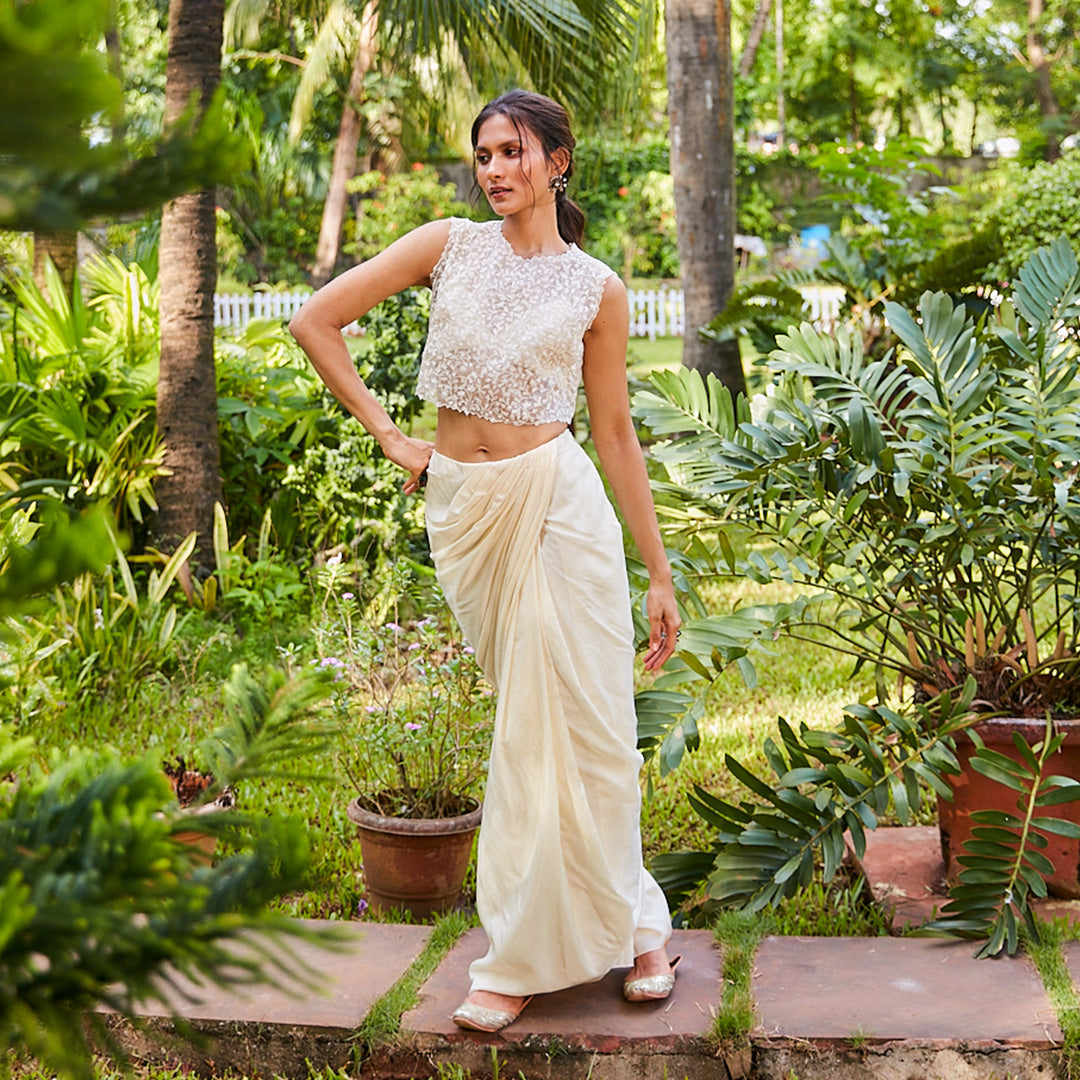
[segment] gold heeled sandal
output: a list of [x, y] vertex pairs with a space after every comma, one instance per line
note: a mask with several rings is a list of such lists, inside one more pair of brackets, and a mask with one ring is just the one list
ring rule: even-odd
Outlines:
[[532, 994], [524, 999], [517, 1012], [489, 1008], [471, 1003], [467, 999], [452, 1013], [452, 1021], [461, 1028], [486, 1033], [498, 1032], [516, 1020], [532, 999]]
[[632, 979], [628, 978], [624, 981], [623, 988], [624, 998], [629, 1002], [638, 1002], [664, 1000], [670, 995], [675, 983], [675, 970], [682, 959], [681, 955], [677, 955], [669, 964], [669, 972], [656, 975], [641, 977]]

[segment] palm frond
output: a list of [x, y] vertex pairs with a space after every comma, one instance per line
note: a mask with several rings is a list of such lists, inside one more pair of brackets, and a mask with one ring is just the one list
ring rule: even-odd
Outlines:
[[1042, 323], [1054, 325], [1063, 320], [1074, 319], [1080, 314], [1080, 267], [1069, 242], [1062, 236], [1050, 246], [1038, 249], [1028, 260], [1019, 273], [1014, 298], [1016, 306], [1028, 323], [1035, 325]]
[[262, 24], [270, 8], [270, 0], [232, 0], [226, 7], [224, 19], [224, 41], [227, 48], [250, 47], [258, 41]]
[[1044, 740], [1030, 748], [1020, 733], [1013, 733], [1019, 761], [986, 747], [974, 732], [969, 732], [977, 747], [970, 763], [974, 770], [1017, 793], [1016, 814], [995, 810], [972, 812], [972, 839], [964, 842], [965, 854], [956, 860], [963, 866], [939, 919], [926, 924], [926, 929], [985, 939], [975, 954], [977, 958], [1016, 953], [1019, 943], [1018, 928], [1022, 923], [1036, 942], [1040, 934], [1031, 907], [1032, 900], [1045, 898], [1048, 890], [1043, 875], [1052, 874], [1055, 868], [1042, 852], [1048, 845], [1044, 831], [1080, 840], [1080, 824], [1050, 816], [1038, 816], [1039, 810], [1080, 799], [1080, 783], [1076, 779], [1044, 775], [1049, 757], [1059, 750], [1066, 734], [1054, 734], [1053, 722], [1048, 718]]
[[293, 143], [299, 140], [310, 119], [316, 95], [331, 81], [335, 72], [351, 67], [360, 36], [360, 25], [355, 13], [347, 0], [333, 0], [310, 51], [294, 97], [289, 124], [289, 138]]
[[[875, 829], [890, 808], [902, 822], [910, 821], [921, 800], [920, 780], [944, 795], [949, 790], [942, 776], [958, 772], [953, 743], [956, 733], [969, 723], [968, 708], [974, 689], [973, 683], [955, 700], [943, 699], [939, 722], [923, 705], [912, 718], [883, 707], [849, 706], [838, 731], [815, 731], [802, 724], [797, 731], [781, 717], [779, 724], [780, 741], [767, 740], [764, 750], [773, 774], [772, 782], [762, 781], [729, 755], [725, 765], [754, 799], [735, 805], [698, 791], [692, 802], [695, 810], [717, 833], [707, 882], [707, 896], [716, 904], [754, 910], [777, 905], [811, 880], [818, 861], [828, 882], [842, 863], [846, 835], [859, 856], [865, 851], [865, 831]], [[699, 872], [709, 852], [696, 852], [696, 859], [653, 864], [660, 886], [686, 896], [702, 883], [688, 878], [691, 865]]]
[[[433, 53], [440, 55], [450, 41], [471, 61], [480, 60], [494, 48], [520, 65], [535, 87], [556, 93], [568, 107], [586, 110], [597, 100], [598, 88], [611, 82], [612, 70], [625, 70], [632, 58], [631, 43], [639, 40], [638, 30], [642, 16], [649, 17], [650, 3], [626, 0], [603, 4], [597, 0], [471, 0], [381, 0], [379, 7], [386, 61]], [[470, 74], [483, 93], [497, 92], [509, 87], [492, 84], [494, 72], [470, 65]]]

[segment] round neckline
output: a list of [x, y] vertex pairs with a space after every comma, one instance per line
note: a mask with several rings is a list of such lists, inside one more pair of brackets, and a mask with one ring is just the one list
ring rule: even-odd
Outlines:
[[502, 220], [491, 223], [497, 226], [497, 232], [500, 239], [510, 254], [516, 259], [523, 261], [528, 261], [563, 258], [570, 254], [577, 246], [569, 241], [565, 250], [561, 252], [541, 253], [530, 255], [522, 255], [515, 251], [511, 243], [502, 231]]

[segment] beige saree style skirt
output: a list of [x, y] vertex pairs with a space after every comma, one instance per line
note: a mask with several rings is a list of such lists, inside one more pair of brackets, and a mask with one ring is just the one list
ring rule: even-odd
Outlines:
[[664, 895], [641, 864], [639, 771], [633, 691], [633, 634], [620, 526], [590, 459], [567, 432], [520, 456], [491, 462], [463, 463], [435, 453], [429, 463], [426, 502], [427, 526], [438, 578], [450, 605], [499, 699], [478, 850], [478, 912], [491, 947], [470, 969], [472, 988], [513, 995], [548, 992], [601, 978], [613, 967], [631, 965], [635, 955], [665, 946], [672, 930]]

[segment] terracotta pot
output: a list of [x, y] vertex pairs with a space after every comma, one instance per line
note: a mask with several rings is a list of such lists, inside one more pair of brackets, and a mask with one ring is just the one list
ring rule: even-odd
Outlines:
[[217, 836], [192, 830], [173, 834], [173, 839], [189, 848], [194, 862], [203, 865], [211, 866], [217, 847]]
[[[954, 860], [963, 853], [963, 842], [972, 836], [971, 812], [982, 810], [999, 810], [1016, 815], [1020, 794], [976, 772], [968, 764], [976, 749], [971, 740], [962, 735], [957, 738], [957, 756], [962, 770], [960, 775], [946, 778], [954, 794], [952, 802], [938, 798], [939, 828], [947, 878], [953, 884], [963, 866]], [[1061, 898], [1080, 898], [1080, 841], [1049, 833], [1042, 833], [1049, 845], [1040, 851], [1054, 864], [1054, 873], [1046, 878], [1049, 892]], [[1019, 732], [1031, 747], [1045, 737], [1045, 720], [1030, 718], [995, 718], [975, 723], [974, 729], [988, 747], [1016, 761], [1021, 759], [1011, 740], [1013, 732]], [[1066, 737], [1059, 751], [1046, 761], [1046, 774], [1080, 778], [1080, 720], [1057, 721], [1055, 728], [1057, 733], [1065, 732]], [[1040, 809], [1039, 816], [1057, 817], [1080, 824], [1080, 801]]]
[[480, 824], [482, 809], [479, 805], [469, 814], [443, 819], [411, 819], [383, 817], [362, 809], [354, 799], [347, 808], [347, 816], [358, 828], [368, 900], [374, 913], [408, 909], [416, 919], [448, 911], [457, 900], [468, 868], [474, 836]]

